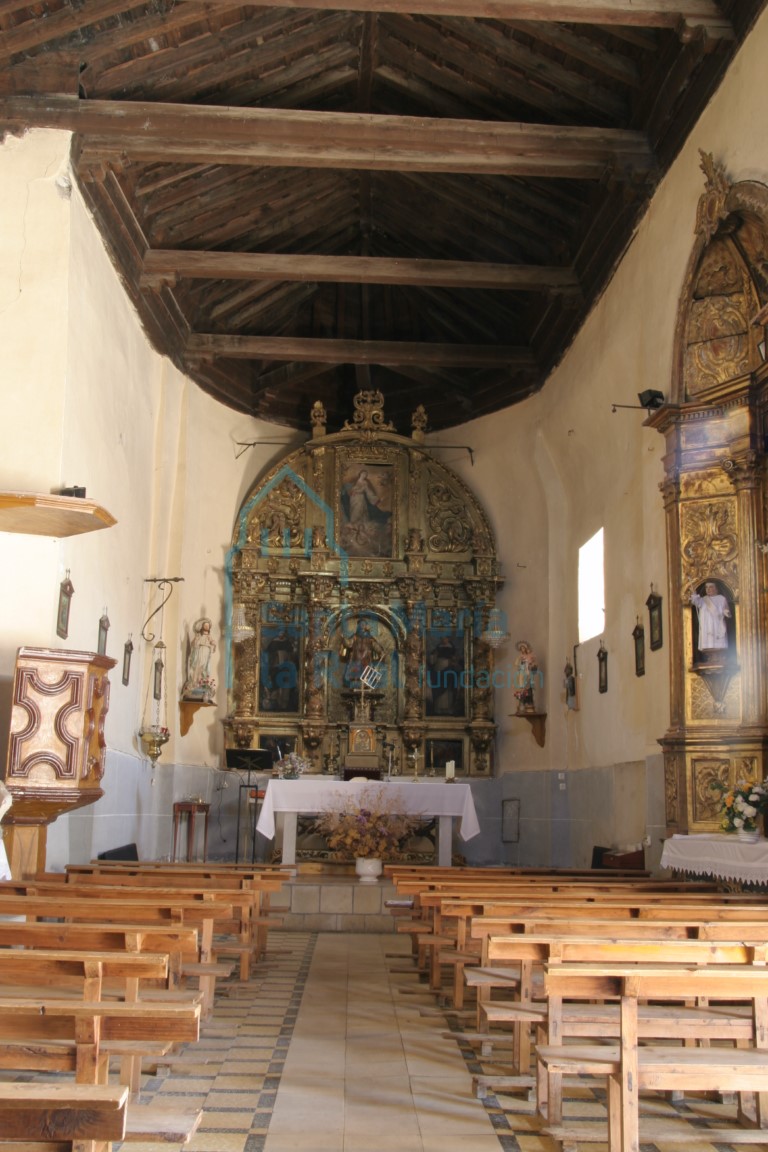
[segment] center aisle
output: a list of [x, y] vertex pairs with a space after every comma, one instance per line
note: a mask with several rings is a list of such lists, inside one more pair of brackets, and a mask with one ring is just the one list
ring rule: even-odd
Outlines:
[[413, 975], [390, 970], [406, 965], [410, 947], [408, 940], [390, 935], [327, 933], [319, 935], [291, 1038], [264, 1145], [264, 1152], [466, 1152], [499, 1152], [500, 1143], [483, 1104], [473, 1096], [470, 1075], [457, 1046], [443, 1036], [447, 1024], [441, 1014], [420, 1016], [419, 1007], [434, 1007], [434, 997], [414, 989]]

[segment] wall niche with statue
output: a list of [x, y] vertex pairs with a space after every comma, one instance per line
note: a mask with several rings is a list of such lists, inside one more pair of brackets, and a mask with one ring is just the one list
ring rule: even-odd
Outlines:
[[493, 651], [489, 623], [501, 582], [493, 535], [485, 512], [463, 481], [424, 445], [425, 412], [415, 411], [411, 436], [400, 435], [386, 418], [382, 393], [362, 391], [354, 399], [354, 414], [339, 432], [328, 433], [322, 404], [313, 405], [311, 438], [258, 479], [241, 506], [234, 529], [228, 572], [231, 583], [231, 680], [226, 744], [242, 749], [269, 748], [276, 759], [294, 750], [310, 761], [314, 773], [380, 775], [445, 775], [445, 763], [453, 763], [456, 775], [488, 776], [493, 769]]

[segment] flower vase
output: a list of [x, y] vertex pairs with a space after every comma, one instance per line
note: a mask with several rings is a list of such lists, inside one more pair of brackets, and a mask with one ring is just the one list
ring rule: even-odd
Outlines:
[[737, 829], [737, 839], [743, 842], [750, 843], [756, 843], [760, 838], [760, 831], [757, 829], [742, 829]]
[[355, 863], [355, 869], [360, 883], [377, 883], [382, 873], [382, 860], [377, 858], [357, 857]]

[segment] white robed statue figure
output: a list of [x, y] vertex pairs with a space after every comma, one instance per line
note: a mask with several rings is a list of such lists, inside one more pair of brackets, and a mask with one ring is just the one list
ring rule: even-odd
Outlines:
[[699, 651], [721, 651], [728, 648], [728, 637], [726, 619], [731, 617], [730, 605], [726, 597], [720, 593], [716, 584], [708, 580], [705, 584], [705, 593], [701, 595], [694, 591], [691, 596], [691, 603], [697, 608], [699, 625], [698, 646]]
[[215, 692], [216, 684], [211, 675], [211, 662], [216, 646], [211, 634], [211, 619], [202, 617], [194, 625], [192, 638], [187, 659], [186, 676], [182, 691], [182, 699], [195, 701], [212, 702]]

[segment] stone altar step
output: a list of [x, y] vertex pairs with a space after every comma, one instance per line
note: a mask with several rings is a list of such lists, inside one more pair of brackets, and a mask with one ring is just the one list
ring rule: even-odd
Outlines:
[[394, 884], [383, 878], [375, 883], [361, 883], [354, 873], [354, 865], [319, 871], [313, 866], [299, 865], [295, 876], [277, 893], [272, 895], [270, 902], [271, 910], [282, 918], [282, 930], [303, 931], [379, 933], [394, 932], [397, 923], [384, 902], [395, 897]]

